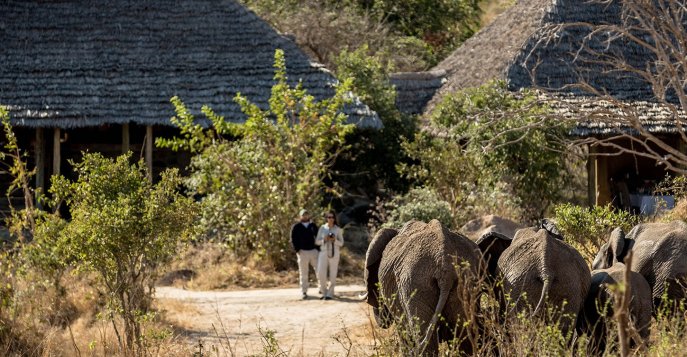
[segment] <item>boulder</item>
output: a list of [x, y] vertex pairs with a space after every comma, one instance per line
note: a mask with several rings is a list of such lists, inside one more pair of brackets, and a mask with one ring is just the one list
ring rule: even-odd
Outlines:
[[514, 237], [516, 231], [524, 227], [524, 226], [509, 219], [494, 215], [486, 215], [468, 222], [460, 228], [460, 233], [465, 234], [470, 239], [474, 241], [483, 235], [490, 232], [496, 232], [504, 235], [510, 238]]

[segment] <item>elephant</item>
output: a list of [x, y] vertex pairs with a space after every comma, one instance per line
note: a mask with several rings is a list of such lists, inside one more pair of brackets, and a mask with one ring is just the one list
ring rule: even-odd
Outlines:
[[[584, 304], [582, 325], [590, 337], [589, 352], [593, 355], [602, 355], [606, 348], [606, 320], [613, 318], [613, 309], [614, 301], [612, 289], [619, 283], [625, 282], [625, 275], [626, 266], [622, 263], [616, 263], [611, 268], [595, 270], [591, 272], [591, 287]], [[652, 295], [650, 286], [644, 277], [640, 273], [629, 271], [630, 294], [629, 313], [631, 323], [643, 341], [648, 340], [652, 315]]]
[[502, 235], [492, 234], [481, 237], [477, 242], [479, 247], [490, 246], [495, 247], [486, 258], [490, 273], [503, 281], [503, 289], [514, 301], [511, 309], [502, 294], [499, 298], [502, 309], [513, 313], [525, 311], [534, 305], [533, 316], [539, 316], [543, 314], [547, 306], [560, 307], [553, 317], [559, 320], [562, 333], [567, 336], [572, 326], [576, 326], [578, 317], [584, 305], [584, 300], [590, 288], [591, 276], [587, 264], [579, 252], [563, 241], [554, 226], [549, 222], [538, 228], [531, 227], [518, 230], [511, 241]]
[[644, 223], [634, 226], [626, 236], [622, 228], [615, 228], [610, 236], [609, 241], [602, 245], [592, 264], [593, 270], [609, 268], [617, 262], [623, 262], [629, 251], [633, 252], [631, 270], [640, 274], [645, 278], [652, 290], [654, 313], [656, 313], [661, 304], [664, 293], [674, 304], [686, 297], [683, 286], [687, 277], [687, 223], [678, 220], [666, 223]]
[[[365, 272], [367, 290], [367, 303], [372, 306], [376, 319], [381, 327], [386, 328], [392, 323], [391, 317], [404, 316], [409, 319], [415, 319], [419, 324], [422, 340], [421, 346], [426, 346], [422, 354], [437, 355], [440, 341], [450, 341], [454, 336], [454, 329], [466, 321], [476, 322], [475, 316], [465, 311], [472, 311], [461, 300], [462, 289], [477, 287], [477, 277], [482, 266], [482, 255], [477, 245], [464, 236], [449, 230], [436, 220], [428, 222], [412, 221], [406, 223], [400, 231], [385, 229], [378, 232], [370, 244], [366, 255]], [[459, 348], [471, 354], [470, 344], [464, 341]], [[384, 304], [380, 297], [387, 299]]]

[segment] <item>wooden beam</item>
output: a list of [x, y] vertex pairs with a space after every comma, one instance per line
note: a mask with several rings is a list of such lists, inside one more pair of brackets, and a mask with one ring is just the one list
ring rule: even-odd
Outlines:
[[[35, 185], [37, 192], [39, 189], [42, 193], [45, 188], [45, 150], [44, 135], [43, 128], [37, 128], [36, 131], [35, 157], [36, 163], [36, 172]], [[40, 202], [36, 201], [36, 208], [42, 209]]]
[[153, 129], [151, 125], [146, 126], [145, 145], [145, 159], [147, 166], [149, 178], [152, 182], [153, 172]]
[[[678, 142], [679, 140], [678, 146], [678, 150], [683, 154], [687, 154], [687, 144], [682, 138], [678, 136]], [[680, 165], [678, 166], [682, 169], [686, 169], [687, 167], [687, 165]]]
[[606, 156], [597, 156], [595, 160], [595, 175], [596, 197], [596, 205], [600, 206], [604, 206], [611, 202], [611, 196], [607, 167], [608, 165]]
[[593, 207], [596, 203], [596, 181], [595, 158], [594, 153], [596, 153], [596, 148], [590, 145], [588, 150], [589, 154], [586, 165], [588, 178], [587, 182], [588, 186], [588, 206]]
[[123, 154], [127, 153], [130, 149], [130, 140], [129, 123], [126, 123], [122, 125], [122, 152]]
[[61, 133], [60, 128], [54, 128], [53, 133], [53, 175], [60, 175], [61, 153], [61, 145], [60, 141]]

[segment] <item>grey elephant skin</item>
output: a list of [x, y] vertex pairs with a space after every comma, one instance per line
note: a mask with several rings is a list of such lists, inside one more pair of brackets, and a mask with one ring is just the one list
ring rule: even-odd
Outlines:
[[[606, 321], [614, 317], [614, 296], [612, 291], [619, 283], [625, 283], [625, 274], [626, 266], [622, 263], [616, 263], [611, 268], [592, 271], [591, 280], [591, 287], [585, 302], [583, 313], [583, 318], [584, 329], [590, 337], [589, 350], [591, 355], [602, 355], [606, 348], [606, 334], [607, 330]], [[645, 343], [649, 337], [652, 314], [652, 295], [650, 286], [644, 277], [640, 273], [629, 271], [630, 298], [629, 311], [631, 324]]]
[[[407, 223], [400, 231], [382, 230], [376, 234], [367, 251], [365, 276], [368, 291], [367, 302], [373, 307], [377, 320], [382, 327], [388, 327], [391, 322], [389, 316], [416, 318], [424, 335], [422, 343], [426, 345], [425, 354], [433, 355], [438, 354], [438, 342], [454, 338], [453, 330], [458, 322], [471, 321], [475, 322], [474, 316], [466, 316], [466, 310], [460, 298], [461, 289], [468, 287], [474, 288], [477, 283], [476, 277], [481, 265], [481, 254], [476, 244], [467, 238], [444, 227], [435, 219], [428, 223], [413, 221]], [[461, 347], [466, 353], [470, 353], [469, 346], [466, 342]], [[381, 304], [380, 295], [387, 299], [389, 304]], [[460, 266], [466, 264], [466, 269], [456, 269], [456, 265]], [[385, 310], [386, 305], [391, 309]]]
[[594, 270], [607, 268], [618, 262], [623, 262], [629, 251], [633, 252], [631, 270], [640, 274], [645, 278], [652, 290], [652, 296], [655, 314], [660, 305], [664, 294], [675, 303], [685, 298], [684, 284], [687, 277], [687, 224], [681, 220], [667, 223], [645, 223], [636, 225], [629, 233], [625, 234], [621, 228], [617, 228], [612, 232], [608, 242], [601, 247], [592, 265]]
[[[512, 313], [522, 312], [534, 308], [533, 316], [543, 316], [547, 307], [554, 307], [554, 319], [559, 319], [561, 330], [566, 336], [576, 324], [591, 284], [590, 271], [583, 257], [572, 247], [546, 229], [533, 227], [518, 230], [510, 244], [500, 254], [495, 249], [490, 260], [497, 259], [493, 274], [503, 281], [503, 291], [511, 297], [509, 302], [501, 301], [502, 307]], [[509, 241], [497, 236], [478, 239], [479, 246]], [[510, 305], [507, 309], [505, 303]]]

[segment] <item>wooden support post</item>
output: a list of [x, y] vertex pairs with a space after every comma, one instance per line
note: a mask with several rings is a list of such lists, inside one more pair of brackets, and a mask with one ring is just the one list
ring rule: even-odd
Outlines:
[[[43, 192], [45, 188], [45, 162], [44, 137], [43, 128], [37, 128], [36, 131], [35, 157], [36, 163], [36, 171], [35, 186], [36, 190]], [[37, 208], [42, 209], [41, 205], [37, 200], [36, 205]]]
[[61, 133], [60, 128], [54, 128], [53, 133], [53, 175], [60, 175], [61, 153], [61, 145], [60, 141]]
[[[680, 153], [685, 154], [687, 155], [687, 144], [682, 138], [678, 136], [678, 149]], [[680, 168], [683, 169], [687, 169], [687, 165], [682, 164], [677, 166]]]
[[596, 158], [594, 155], [596, 152], [596, 148], [590, 145], [588, 149], [589, 156], [588, 156], [586, 165], [588, 178], [587, 182], [588, 186], [588, 206], [593, 207], [596, 203], [596, 164], [595, 162]]
[[611, 202], [611, 196], [609, 183], [608, 179], [607, 164], [607, 156], [597, 156], [595, 160], [595, 165], [596, 201], [596, 205], [600, 206], [604, 206]]
[[147, 165], [149, 178], [152, 183], [153, 173], [153, 134], [152, 125], [146, 126], [145, 145], [145, 160]]
[[130, 138], [129, 127], [129, 123], [126, 123], [122, 125], [122, 152], [123, 154], [127, 153], [130, 149]]

